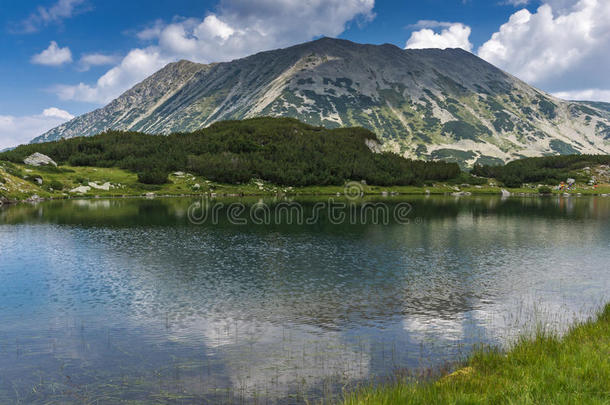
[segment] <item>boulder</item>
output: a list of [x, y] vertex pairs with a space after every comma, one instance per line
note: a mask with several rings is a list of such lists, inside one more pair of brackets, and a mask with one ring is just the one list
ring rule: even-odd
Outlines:
[[91, 189], [91, 187], [87, 186], [80, 186], [69, 191], [72, 193], [78, 193], [83, 194], [89, 192]]
[[55, 162], [49, 157], [43, 154], [36, 152], [35, 153], [31, 155], [24, 159], [24, 163], [27, 165], [34, 166], [45, 166], [50, 165], [57, 166], [56, 162]]
[[28, 202], [35, 202], [42, 201], [42, 199], [36, 194], [34, 194], [23, 201]]
[[89, 187], [100, 190], [109, 191], [112, 186], [109, 182], [107, 182], [101, 185], [98, 185], [97, 182], [89, 182], [88, 185]]

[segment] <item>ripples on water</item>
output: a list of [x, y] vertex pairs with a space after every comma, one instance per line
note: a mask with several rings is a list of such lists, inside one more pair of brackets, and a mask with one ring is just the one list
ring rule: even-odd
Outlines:
[[304, 398], [330, 398], [346, 385], [386, 377], [400, 369], [416, 370], [458, 360], [476, 343], [506, 344], [511, 338], [539, 324], [561, 329], [574, 320], [591, 315], [607, 298], [610, 285], [610, 198], [463, 199], [441, 198], [411, 198], [413, 221], [409, 224], [333, 225], [323, 218], [315, 225], [263, 225], [237, 226], [224, 222], [214, 225], [190, 225], [185, 215], [192, 200], [94, 200], [55, 202], [2, 208], [0, 217], [0, 403], [111, 403], [123, 400], [158, 401], [162, 403], [239, 402], [302, 402]]

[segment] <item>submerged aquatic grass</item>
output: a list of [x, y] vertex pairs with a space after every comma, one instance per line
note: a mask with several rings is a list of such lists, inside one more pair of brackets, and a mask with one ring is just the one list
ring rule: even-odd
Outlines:
[[563, 337], [547, 329], [539, 328], [531, 338], [526, 335], [520, 338], [506, 351], [496, 348], [481, 348], [473, 353], [459, 370], [438, 379], [420, 382], [404, 378], [387, 385], [363, 387], [353, 393], [346, 395], [343, 405], [372, 404], [511, 404], [608, 404], [610, 400], [610, 302], [596, 318], [574, 325]]

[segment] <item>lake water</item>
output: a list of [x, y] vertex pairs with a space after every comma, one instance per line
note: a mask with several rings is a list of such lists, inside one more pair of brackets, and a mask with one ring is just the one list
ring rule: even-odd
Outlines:
[[[252, 205], [265, 206], [272, 217], [262, 221], [244, 219], [245, 225], [229, 215], [231, 201], [218, 202], [217, 217], [191, 222], [194, 199], [161, 199], [71, 200], [0, 208], [0, 403], [45, 404], [167, 403], [172, 404], [229, 403], [290, 403], [333, 398], [345, 387], [440, 366], [463, 358], [478, 343], [503, 345], [537, 325], [557, 329], [594, 313], [610, 296], [610, 198], [592, 198], [401, 197], [373, 200], [380, 211], [350, 222], [350, 209], [362, 209], [362, 204], [344, 206], [344, 218], [325, 209], [326, 199], [298, 200], [278, 218], [272, 214], [282, 200], [243, 200], [242, 213], [252, 213]], [[291, 220], [289, 211], [298, 205], [306, 221]], [[208, 200], [195, 207], [213, 207]], [[404, 216], [395, 217], [398, 207]]]

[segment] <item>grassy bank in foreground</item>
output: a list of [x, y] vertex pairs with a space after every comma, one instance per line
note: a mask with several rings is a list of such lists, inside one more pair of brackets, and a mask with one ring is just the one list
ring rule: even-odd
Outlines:
[[[156, 195], [165, 196], [197, 195], [202, 194], [222, 196], [264, 196], [277, 195], [302, 196], [333, 196], [344, 193], [345, 186], [320, 186], [292, 187], [280, 186], [260, 180], [253, 180], [240, 184], [229, 184], [213, 182], [203, 177], [188, 173], [170, 174], [167, 183], [160, 185], [150, 185], [139, 182], [136, 173], [117, 168], [84, 167], [80, 166], [36, 167], [0, 161], [0, 200], [16, 202], [31, 199], [59, 199], [89, 197], [112, 197]], [[501, 194], [502, 187], [490, 184], [482, 185], [473, 185], [438, 183], [422, 187], [410, 186], [378, 186], [358, 183], [363, 193], [369, 195], [396, 194], [439, 194], [462, 193], [497, 195]], [[583, 185], [570, 190], [569, 194], [610, 194], [610, 185], [601, 185], [596, 188]], [[508, 188], [511, 193], [538, 195], [538, 188]]]
[[607, 305], [597, 318], [574, 326], [562, 338], [546, 333], [539, 333], [531, 339], [523, 338], [506, 352], [490, 349], [478, 351], [471, 356], [464, 368], [435, 381], [422, 383], [398, 382], [392, 385], [364, 388], [346, 398], [343, 405], [375, 404], [610, 404], [610, 304]]

